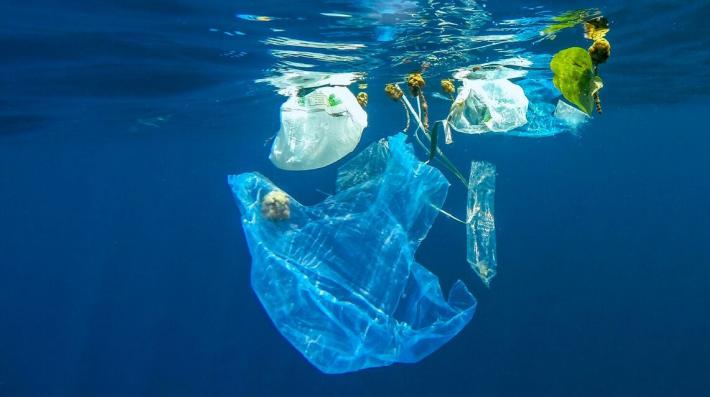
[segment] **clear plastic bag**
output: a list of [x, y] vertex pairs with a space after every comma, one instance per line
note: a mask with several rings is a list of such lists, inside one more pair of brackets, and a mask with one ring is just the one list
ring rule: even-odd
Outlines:
[[356, 98], [347, 87], [328, 86], [317, 88], [305, 95], [292, 96], [281, 106], [281, 126], [271, 148], [270, 160], [279, 168], [287, 170], [307, 170], [325, 167], [339, 160], [354, 150], [360, 140], [363, 130], [367, 125], [367, 114], [358, 103]]
[[477, 79], [463, 79], [463, 84], [452, 106], [447, 120], [453, 129], [459, 132], [471, 134], [478, 134], [488, 132], [505, 132], [527, 124], [526, 114], [528, 109], [528, 100], [522, 88], [506, 79], [485, 80]]
[[315, 366], [325, 373], [343, 373], [400, 362], [417, 362], [445, 344], [472, 319], [477, 301], [461, 281], [454, 283], [446, 299], [436, 276], [415, 260], [415, 253], [437, 216], [446, 197], [449, 184], [439, 170], [421, 162], [415, 157], [411, 145], [405, 143], [406, 135], [400, 134], [370, 146], [339, 169], [336, 194], [313, 206], [303, 206], [258, 173], [249, 173], [228, 177], [242, 216], [242, 224], [252, 257], [251, 281], [253, 289], [279, 332]]

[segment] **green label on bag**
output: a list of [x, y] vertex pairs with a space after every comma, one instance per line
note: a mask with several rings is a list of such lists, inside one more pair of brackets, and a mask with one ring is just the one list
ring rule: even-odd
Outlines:
[[343, 102], [337, 98], [334, 94], [330, 94], [328, 98], [328, 104], [330, 107], [334, 107], [339, 105]]

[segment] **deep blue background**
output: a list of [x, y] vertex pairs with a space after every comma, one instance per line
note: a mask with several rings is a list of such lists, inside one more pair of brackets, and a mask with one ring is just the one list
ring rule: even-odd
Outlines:
[[[244, 92], [246, 85], [213, 84], [205, 75], [221, 82], [256, 72], [245, 64], [195, 63], [196, 49], [164, 50], [174, 73], [152, 80], [148, 61], [123, 68], [117, 54], [114, 69], [84, 67], [104, 76], [71, 81], [37, 73], [39, 84], [20, 89], [47, 60], [53, 34], [46, 24], [23, 36], [6, 33], [4, 41], [16, 56], [3, 64], [5, 90], [0, 138], [0, 396], [260, 396], [264, 395], [413, 396], [453, 395], [482, 396], [704, 396], [710, 387], [710, 258], [709, 249], [710, 196], [706, 97], [690, 96], [685, 99], [647, 96], [634, 101], [624, 84], [623, 73], [609, 64], [605, 111], [577, 137], [566, 135], [539, 140], [457, 135], [451, 156], [463, 169], [472, 158], [493, 161], [498, 167], [496, 206], [500, 271], [490, 290], [484, 289], [465, 263], [465, 233], [461, 226], [440, 217], [418, 254], [418, 260], [441, 277], [445, 289], [462, 277], [479, 299], [479, 310], [470, 325], [440, 350], [416, 365], [398, 365], [329, 377], [312, 368], [275, 330], [249, 286], [249, 256], [225, 175], [257, 169], [304, 203], [315, 203], [332, 190], [334, 167], [307, 173], [279, 172], [268, 161], [264, 140], [278, 129], [279, 96]], [[384, 80], [371, 79], [370, 123], [362, 142], [372, 142], [401, 128], [400, 109], [376, 93]], [[446, 209], [463, 214], [465, 192], [453, 184]], [[20, 51], [24, 40], [35, 33], [45, 51]], [[104, 48], [106, 40], [88, 41], [71, 48]], [[65, 73], [70, 77], [83, 56], [74, 54]], [[443, 112], [444, 102], [432, 102], [433, 112]], [[233, 12], [233, 4], [207, 9]], [[121, 74], [145, 66], [146, 74]]]

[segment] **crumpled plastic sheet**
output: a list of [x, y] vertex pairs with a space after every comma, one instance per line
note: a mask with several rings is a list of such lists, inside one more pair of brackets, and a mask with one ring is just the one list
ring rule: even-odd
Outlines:
[[506, 132], [527, 124], [526, 114], [528, 109], [528, 100], [522, 88], [506, 79], [483, 80], [479, 79], [462, 79], [463, 85], [459, 91], [447, 119], [450, 126], [456, 131], [469, 134], [477, 134], [489, 132]]
[[494, 165], [486, 162], [473, 161], [471, 167], [468, 192], [467, 215], [467, 260], [472, 268], [483, 282], [488, 286], [491, 279], [495, 276], [497, 271], [496, 248], [496, 238], [494, 212], [496, 170]]
[[[504, 135], [533, 138], [542, 138], [564, 133], [577, 134], [586, 119], [572, 111], [565, 103], [559, 104], [560, 93], [554, 86], [550, 76], [538, 72], [536, 68], [547, 69], [552, 56], [548, 54], [530, 54], [523, 58], [515, 58], [500, 60], [458, 70], [452, 75], [464, 85], [460, 90], [458, 99], [465, 88], [466, 80], [476, 79], [483, 80], [508, 79], [513, 84], [522, 87], [524, 95], [528, 100], [526, 115], [526, 123], [516, 123], [514, 127], [506, 130], [495, 131], [491, 129], [485, 128], [485, 124], [467, 125], [467, 120], [459, 123], [446, 123], [461, 132], [476, 133], [504, 133]], [[498, 96], [504, 99], [511, 94], [489, 90], [487, 96], [492, 97], [491, 101]], [[485, 117], [485, 112], [479, 114], [478, 118]], [[516, 116], [510, 120], [517, 120], [520, 116]], [[457, 116], [453, 111], [449, 116]], [[467, 118], [475, 121], [475, 116]]]
[[559, 100], [555, 109], [554, 116], [562, 122], [573, 128], [575, 128], [587, 122], [591, 119], [590, 116], [571, 105], [562, 100]]
[[446, 301], [436, 276], [414, 260], [414, 253], [428, 232], [445, 199], [449, 184], [439, 170], [417, 160], [404, 135], [399, 134], [369, 147], [339, 170], [336, 194], [313, 206], [304, 206], [289, 197], [289, 219], [277, 220], [266, 219], [261, 210], [263, 197], [278, 188], [258, 172], [233, 175], [228, 179], [241, 211], [243, 227], [252, 258], [251, 280], [253, 289], [279, 332], [316, 367], [325, 373], [342, 373], [400, 362], [410, 363], [419, 361], [439, 348], [459, 332], [472, 319], [477, 301], [461, 281], [455, 282]]
[[506, 133], [507, 135], [523, 137], [538, 138], [547, 137], [559, 134], [566, 133], [576, 134], [580, 124], [572, 124], [561, 118], [556, 116], [556, 104], [560, 95], [549, 78], [527, 78], [518, 82], [525, 92], [530, 101], [527, 114], [528, 123], [520, 128], [517, 128]]

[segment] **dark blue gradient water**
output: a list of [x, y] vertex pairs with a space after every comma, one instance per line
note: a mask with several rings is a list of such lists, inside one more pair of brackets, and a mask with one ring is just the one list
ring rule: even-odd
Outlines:
[[[498, 168], [496, 199], [499, 271], [490, 289], [484, 288], [465, 262], [464, 227], [439, 216], [417, 259], [440, 277], [445, 290], [461, 277], [480, 300], [474, 320], [447, 345], [416, 365], [397, 365], [331, 377], [315, 370], [277, 333], [249, 286], [250, 258], [226, 179], [227, 174], [258, 170], [305, 204], [316, 203], [333, 190], [335, 167], [301, 173], [278, 171], [268, 160], [268, 139], [279, 128], [278, 110], [283, 98], [257, 79], [272, 76], [280, 66], [264, 41], [273, 33], [309, 40], [326, 37], [366, 43], [372, 51], [360, 60], [333, 68], [369, 71], [369, 126], [358, 149], [402, 127], [401, 109], [379, 93], [383, 84], [411, 67], [394, 59], [408, 42], [378, 41], [375, 26], [399, 25], [395, 11], [383, 22], [367, 13], [379, 4], [256, 2], [42, 2], [2, 4], [0, 79], [0, 396], [440, 396], [701, 396], [710, 388], [710, 253], [710, 210], [708, 111], [708, 2], [595, 3], [612, 21], [613, 56], [604, 68], [604, 111], [577, 136], [565, 135], [536, 140], [458, 135], [450, 157], [464, 169], [471, 158], [492, 161]], [[493, 20], [560, 12], [589, 5], [542, 1], [534, 4], [485, 4]], [[361, 14], [374, 25], [313, 27], [321, 11]], [[446, 208], [463, 214], [466, 193], [454, 183]], [[572, 33], [538, 45], [545, 52], [576, 44]], [[273, 25], [236, 19], [238, 13], [278, 16]], [[446, 102], [431, 100], [432, 113], [445, 114]]]

